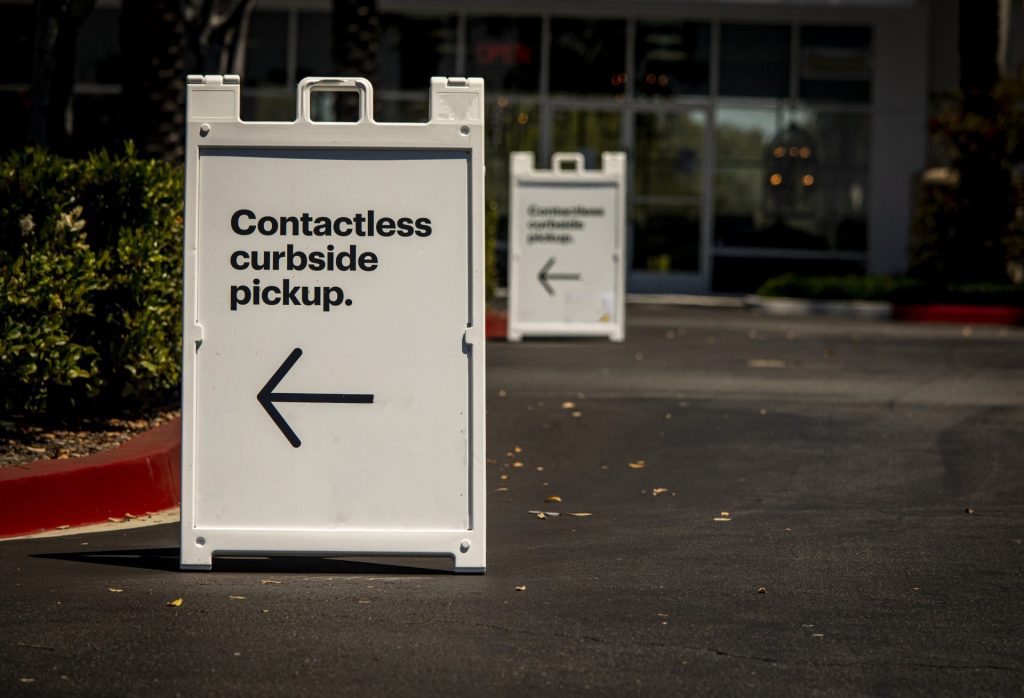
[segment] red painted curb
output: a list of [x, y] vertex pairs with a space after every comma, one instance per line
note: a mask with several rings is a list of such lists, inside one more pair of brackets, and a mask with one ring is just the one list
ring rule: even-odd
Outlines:
[[485, 331], [487, 339], [505, 339], [507, 335], [507, 312], [494, 310], [486, 310]]
[[1019, 325], [1024, 324], [1024, 308], [1008, 306], [986, 306], [947, 304], [915, 304], [913, 305], [897, 305], [893, 307], [892, 318], [899, 320], [922, 322], [942, 322], [964, 324], [988, 324]]
[[174, 419], [111, 450], [75, 459], [41, 461], [22, 467], [0, 467], [0, 538], [21, 535], [56, 528], [63, 525], [74, 526], [105, 522], [111, 517], [122, 517], [127, 513], [138, 515], [170, 508], [180, 504], [181, 419]]

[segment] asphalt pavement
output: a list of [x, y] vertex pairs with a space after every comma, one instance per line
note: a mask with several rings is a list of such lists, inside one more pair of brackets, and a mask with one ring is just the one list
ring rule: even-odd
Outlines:
[[1020, 695], [1024, 686], [1024, 329], [806, 318], [768, 319], [743, 311], [631, 305], [624, 344], [589, 339], [488, 344], [488, 573], [456, 576], [446, 560], [223, 559], [211, 574], [179, 572], [176, 525], [0, 542], [0, 695], [684, 695]]

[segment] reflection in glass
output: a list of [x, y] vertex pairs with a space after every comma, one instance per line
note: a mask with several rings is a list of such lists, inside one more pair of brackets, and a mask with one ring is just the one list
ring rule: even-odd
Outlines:
[[790, 44], [790, 27], [782, 25], [723, 24], [721, 28], [721, 57], [720, 94], [730, 96], [767, 97], [783, 98], [789, 96]]
[[651, 96], [667, 96], [683, 94], [707, 94], [709, 87], [710, 57], [710, 28], [707, 23], [685, 22], [647, 22], [639, 21], [636, 30], [636, 93]]
[[718, 155], [715, 176], [715, 243], [722, 246], [855, 250], [866, 250], [866, 219], [868, 114], [732, 108], [719, 110], [716, 136]]
[[870, 99], [871, 77], [871, 44], [872, 32], [870, 27], [840, 26], [803, 26], [800, 30], [800, 96], [805, 99], [865, 103]]
[[551, 22], [551, 49], [550, 88], [552, 92], [617, 95], [623, 93], [626, 79], [625, 40], [625, 23], [620, 20], [583, 20], [554, 18]]
[[696, 207], [637, 203], [633, 208], [635, 230], [632, 265], [634, 269], [658, 272], [683, 271], [698, 271], [700, 262], [700, 237], [699, 214]]
[[[488, 102], [486, 110], [487, 129], [486, 134], [486, 190], [488, 200], [497, 202], [502, 216], [507, 215], [507, 207], [509, 182], [508, 175], [508, 165], [509, 153], [515, 151], [527, 151], [536, 153], [539, 148], [539, 129], [538, 110], [536, 106], [512, 102], [506, 97], [502, 96]], [[537, 161], [537, 167], [544, 168], [545, 164]]]
[[328, 75], [334, 75], [334, 62], [332, 56], [331, 18], [327, 13], [313, 12], [299, 12], [298, 17], [298, 37], [296, 47], [296, 71], [298, 80], [311, 76]]
[[467, 74], [484, 78], [488, 90], [494, 92], [535, 92], [539, 87], [541, 22], [536, 18], [470, 17], [467, 22]]
[[554, 152], [583, 152], [588, 169], [600, 167], [600, 154], [605, 151], [616, 151], [621, 149], [621, 114], [617, 112], [599, 111], [562, 110], [554, 113], [552, 139]]
[[283, 12], [254, 12], [250, 19], [246, 50], [245, 72], [243, 78], [246, 85], [266, 85], [271, 84], [282, 85], [286, 83], [287, 28], [288, 24], [287, 14]]
[[699, 196], [701, 188], [701, 176], [705, 119], [703, 112], [688, 111], [684, 112], [641, 113], [636, 116], [635, 147], [635, 192], [639, 195], [682, 196]]
[[[0, 84], [29, 84], [32, 79], [32, 65], [34, 9], [31, 4], [20, 5], [2, 4], [0, 8]], [[78, 51], [83, 51], [82, 36], [80, 33]], [[76, 75], [77, 80], [83, 79]], [[101, 12], [97, 9], [94, 13]], [[81, 30], [84, 34], [85, 27]]]
[[393, 90], [408, 89], [424, 91], [429, 90], [430, 78], [434, 76], [448, 76], [454, 74], [456, 47], [456, 25], [454, 17], [411, 16], [407, 15], [381, 15], [381, 51], [378, 64], [379, 76], [374, 87], [380, 90]]
[[119, 35], [119, 11], [112, 9], [97, 9], [92, 12], [81, 26], [76, 47], [77, 54], [75, 62], [75, 80], [79, 82], [108, 84], [121, 82]]

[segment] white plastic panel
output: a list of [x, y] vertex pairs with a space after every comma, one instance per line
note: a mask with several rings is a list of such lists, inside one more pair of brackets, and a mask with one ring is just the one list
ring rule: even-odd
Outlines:
[[[483, 571], [485, 561], [483, 275], [481, 80], [433, 78], [431, 104], [457, 104], [439, 111], [444, 120], [425, 124], [375, 124], [372, 119], [372, 87], [366, 81], [346, 78], [309, 78], [300, 85], [295, 123], [241, 123], [237, 118], [238, 85], [209, 76], [190, 80], [186, 213], [186, 286], [183, 409], [182, 567], [208, 569], [217, 554], [387, 554], [452, 556], [457, 570]], [[360, 94], [361, 120], [355, 123], [313, 123], [308, 120], [310, 89], [350, 89]], [[206, 91], [234, 92], [233, 99], [205, 99]]]
[[603, 152], [601, 171], [585, 171], [582, 153], [555, 153], [550, 171], [535, 170], [533, 153], [510, 154], [509, 279], [509, 311], [508, 340], [517, 341], [526, 336], [606, 336], [615, 341], [624, 340], [624, 320], [625, 154]]

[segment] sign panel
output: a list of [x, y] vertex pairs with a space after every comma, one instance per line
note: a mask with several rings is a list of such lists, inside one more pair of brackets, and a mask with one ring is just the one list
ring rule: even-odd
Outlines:
[[[182, 568], [210, 569], [214, 556], [230, 554], [368, 554], [452, 556], [458, 571], [482, 571], [485, 565], [483, 271], [483, 87], [481, 79], [432, 78], [429, 124], [377, 124], [372, 119], [372, 86], [363, 79], [309, 77], [299, 85], [299, 119], [290, 123], [248, 123], [238, 119], [239, 84], [233, 76], [189, 77], [183, 414]], [[310, 92], [323, 89], [358, 92], [362, 118], [355, 123], [323, 123], [310, 120]]]
[[625, 153], [602, 153], [602, 170], [585, 171], [582, 153], [554, 153], [551, 171], [534, 170], [534, 153], [515, 152], [510, 154], [509, 267], [509, 309], [507, 338], [514, 342], [525, 336], [606, 336], [615, 341], [623, 341], [625, 333], [624, 317]]

